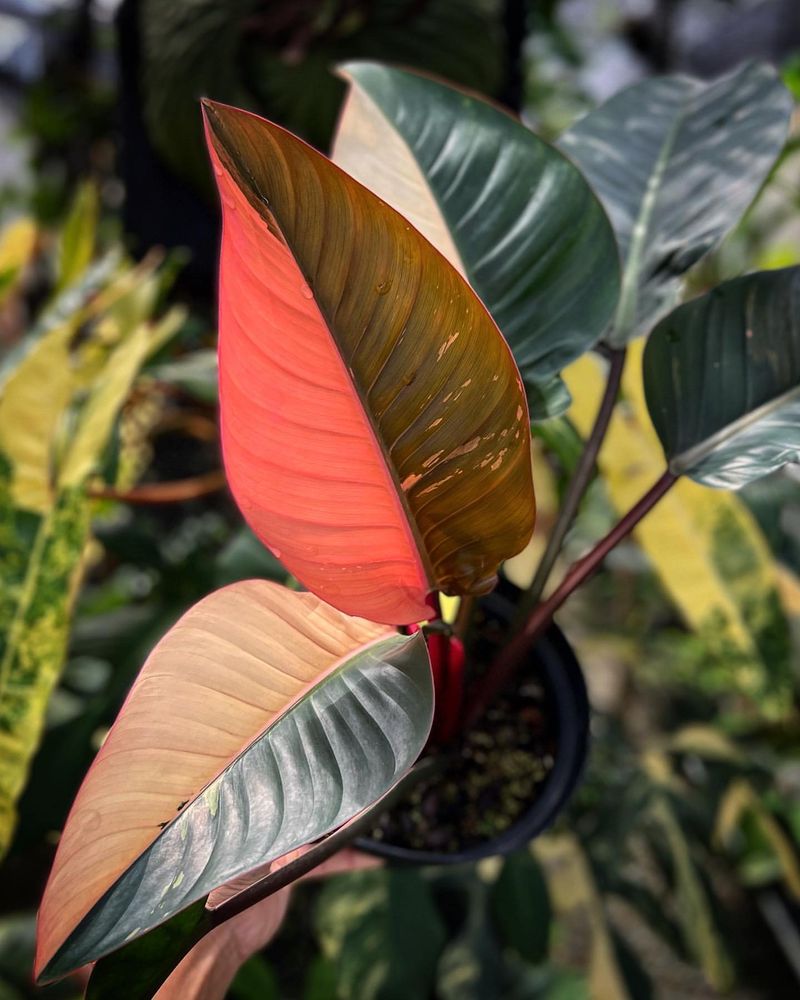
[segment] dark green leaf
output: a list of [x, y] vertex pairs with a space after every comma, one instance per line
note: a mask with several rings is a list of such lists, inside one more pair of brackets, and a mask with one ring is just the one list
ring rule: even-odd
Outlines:
[[231, 985], [229, 992], [229, 1000], [280, 1000], [281, 995], [276, 976], [272, 968], [262, 956], [254, 955], [240, 969]]
[[304, 985], [303, 1000], [329, 1000], [336, 995], [337, 970], [335, 964], [321, 955], [316, 955], [309, 968]]
[[282, 582], [286, 580], [287, 571], [279, 561], [258, 539], [249, 527], [244, 526], [236, 533], [219, 553], [215, 560], [215, 582], [218, 587], [241, 580], [253, 578], [270, 579]]
[[178, 963], [204, 935], [212, 929], [212, 922], [203, 900], [199, 900], [149, 933], [129, 943], [113, 955], [98, 962], [95, 966], [89, 981], [85, 1000], [112, 1000], [124, 996], [130, 1000], [153, 996]]
[[491, 903], [494, 920], [506, 943], [530, 963], [542, 962], [547, 955], [551, 920], [551, 911], [546, 882], [539, 865], [526, 849], [507, 856], [500, 874], [492, 888]]
[[623, 286], [617, 316], [607, 339], [619, 346], [645, 332], [678, 301], [683, 274], [716, 244], [738, 221], [759, 190], [785, 142], [793, 101], [770, 66], [751, 63], [709, 84], [681, 76], [650, 79], [626, 89], [583, 118], [562, 137], [559, 144], [577, 163], [594, 187], [611, 218], [623, 256]]
[[717, 923], [711, 898], [694, 858], [685, 832], [666, 795], [659, 795], [653, 806], [653, 818], [660, 827], [671, 856], [676, 907], [686, 947], [702, 969], [709, 983], [721, 992], [730, 988], [734, 980], [733, 969], [725, 940]]
[[[202, 153], [202, 130], [199, 116], [190, 112], [201, 94], [261, 111], [320, 148], [327, 148], [345, 86], [330, 71], [336, 63], [353, 58], [380, 58], [406, 65], [428, 68], [465, 85], [493, 94], [501, 82], [503, 42], [496, 0], [433, 0], [411, 4], [406, 0], [378, 0], [369, 4], [319, 6], [316, 14], [286, 0], [265, 11], [262, 0], [175, 0], [167, 5], [158, 0], [143, 0], [139, 13], [142, 35], [143, 114], [153, 145], [178, 174], [208, 189], [209, 175]], [[296, 59], [286, 36], [302, 38], [302, 58]]]
[[611, 941], [617, 964], [623, 977], [629, 1000], [652, 1000], [653, 994], [653, 983], [636, 952], [630, 947], [620, 934], [612, 929], [610, 933]]
[[461, 925], [442, 953], [438, 964], [437, 995], [441, 1000], [503, 1000], [509, 985], [499, 943], [488, 920], [488, 886], [474, 874], [452, 875], [447, 871], [440, 880], [438, 901], [442, 910], [462, 917]]
[[601, 336], [615, 308], [619, 289], [618, 254], [607, 216], [581, 174], [568, 159], [509, 116], [489, 104], [427, 78], [372, 63], [350, 63], [342, 70], [352, 81], [352, 91], [342, 115], [333, 155], [335, 161], [413, 222], [469, 279], [509, 342], [526, 384], [545, 387], [535, 400], [540, 413], [553, 415], [564, 407], [565, 395], [551, 384], [561, 368], [585, 352]]
[[707, 485], [736, 488], [800, 459], [800, 267], [758, 273], [724, 283], [711, 292], [680, 307], [656, 327], [644, 354], [644, 379], [648, 408], [674, 474], [686, 474]]
[[317, 903], [316, 922], [324, 955], [336, 963], [338, 996], [363, 1000], [404, 1000], [429, 997], [433, 985], [437, 961], [445, 942], [445, 932], [432, 900], [429, 888], [416, 871], [405, 869], [368, 871], [336, 878], [325, 886]]
[[541, 383], [527, 382], [526, 389], [530, 419], [534, 423], [558, 417], [565, 413], [569, 408], [572, 402], [571, 394], [566, 384], [559, 376], [555, 376], [550, 381]]

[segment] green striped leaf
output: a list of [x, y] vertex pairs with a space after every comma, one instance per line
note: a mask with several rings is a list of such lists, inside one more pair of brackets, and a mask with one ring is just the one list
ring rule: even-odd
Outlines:
[[730, 281], [673, 311], [654, 331], [644, 353], [644, 382], [648, 408], [672, 470], [711, 486], [736, 488], [800, 459], [800, 266], [777, 271], [758, 273]]

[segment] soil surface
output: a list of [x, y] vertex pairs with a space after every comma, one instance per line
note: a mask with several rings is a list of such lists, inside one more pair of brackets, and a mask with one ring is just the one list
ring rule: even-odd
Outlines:
[[537, 678], [527, 678], [498, 700], [481, 722], [468, 733], [445, 772], [415, 786], [407, 797], [383, 815], [368, 837], [400, 847], [453, 853], [475, 846], [504, 832], [532, 806], [544, 781], [552, 769], [556, 748], [556, 734], [547, 713], [545, 691]]

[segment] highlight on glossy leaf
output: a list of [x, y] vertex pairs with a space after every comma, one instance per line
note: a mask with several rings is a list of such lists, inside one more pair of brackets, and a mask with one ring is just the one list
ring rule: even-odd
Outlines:
[[383, 795], [415, 761], [429, 736], [433, 697], [428, 657], [422, 635], [403, 636], [374, 623], [345, 616], [311, 594], [294, 592], [265, 581], [246, 581], [213, 593], [187, 612], [151, 653], [79, 792], [63, 832], [39, 915], [36, 974], [47, 979], [58, 977], [113, 950], [164, 921], [234, 877], [281, 856], [339, 826]]
[[623, 257], [622, 291], [615, 321], [606, 338], [613, 346], [622, 346], [633, 337], [648, 333], [655, 323], [678, 302], [684, 274], [737, 224], [767, 177], [784, 144], [794, 104], [773, 67], [752, 61], [709, 83], [680, 75], [651, 78], [626, 88], [574, 124], [559, 140], [559, 146], [576, 162], [594, 188], [610, 215]]
[[562, 368], [591, 347], [603, 334], [616, 306], [620, 284], [619, 259], [614, 234], [605, 211], [578, 169], [562, 154], [497, 106], [425, 76], [370, 62], [354, 62], [340, 67], [340, 74], [351, 84], [335, 137], [332, 159], [409, 219], [470, 281], [508, 341], [525, 380], [542, 415], [555, 415], [568, 405], [569, 397], [552, 382]]
[[757, 273], [723, 283], [709, 293], [678, 307], [654, 329], [644, 355], [644, 382], [648, 408], [672, 470], [711, 486], [736, 488], [800, 459], [800, 266], [781, 270]]
[[220, 270], [220, 398], [223, 454], [231, 491], [254, 531], [308, 588], [342, 611], [397, 625], [428, 617], [427, 594], [435, 588], [451, 594], [483, 593], [494, 585], [498, 564], [524, 547], [532, 531], [534, 514], [527, 404], [521, 380], [507, 343], [466, 281], [408, 221], [330, 161], [278, 126], [240, 110], [206, 101], [207, 136], [221, 196], [224, 223]]

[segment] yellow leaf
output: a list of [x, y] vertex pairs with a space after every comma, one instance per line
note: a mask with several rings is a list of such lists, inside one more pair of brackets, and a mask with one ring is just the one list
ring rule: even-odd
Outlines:
[[663, 830], [673, 861], [678, 916], [680, 920], [686, 945], [698, 961], [709, 984], [719, 991], [727, 990], [733, 983], [733, 970], [722, 939], [715, 924], [707, 895], [692, 858], [686, 837], [676, 817], [665, 796], [660, 796], [653, 806], [653, 815]]
[[18, 279], [33, 256], [37, 244], [38, 231], [34, 222], [27, 218], [21, 218], [7, 225], [0, 234], [0, 304], [4, 301], [16, 286]]
[[11, 501], [6, 468], [0, 468], [0, 620], [4, 624], [0, 632], [0, 857], [9, 845], [15, 819], [15, 806], [27, 776], [29, 763], [39, 741], [47, 704], [60, 672], [69, 633], [71, 607], [82, 566], [81, 556], [90, 530], [86, 499], [77, 491], [62, 493], [49, 513], [34, 519], [29, 513], [21, 515]]
[[738, 762], [742, 761], [742, 755], [738, 748], [729, 738], [711, 726], [699, 724], [691, 724], [683, 727], [673, 734], [668, 741], [668, 748], [674, 752], [683, 753], [692, 753], [702, 757]]
[[97, 188], [92, 182], [86, 182], [79, 187], [73, 201], [61, 235], [56, 291], [60, 292], [80, 278], [88, 267], [94, 254], [99, 207]]
[[580, 925], [588, 925], [591, 937], [588, 974], [590, 995], [597, 1000], [629, 1000], [630, 995], [617, 959], [603, 904], [587, 859], [579, 842], [572, 834], [542, 836], [531, 844], [531, 850], [543, 868], [552, 904], [558, 917], [569, 921], [574, 920]]
[[0, 451], [11, 464], [11, 499], [15, 507], [44, 514], [51, 508], [55, 497], [52, 481], [54, 439], [64, 412], [70, 403], [74, 388], [73, 374], [69, 353], [69, 344], [73, 334], [72, 323], [64, 323], [46, 335], [34, 345], [0, 390]]
[[441, 616], [443, 621], [452, 626], [456, 621], [461, 602], [461, 598], [457, 596], [449, 596], [441, 593], [439, 597], [440, 602]]
[[652, 782], [657, 785], [667, 788], [679, 788], [681, 784], [680, 779], [674, 774], [669, 757], [664, 753], [653, 749], [645, 751], [641, 756], [641, 762], [642, 768]]
[[148, 356], [173, 335], [184, 321], [185, 315], [181, 309], [174, 309], [156, 326], [142, 324], [111, 353], [103, 370], [96, 380], [89, 397], [82, 410], [77, 429], [60, 468], [58, 482], [61, 488], [80, 485], [93, 470], [101, 456], [117, 413], [127, 397], [135, 377]]
[[735, 779], [728, 787], [719, 806], [715, 823], [714, 842], [721, 847], [729, 845], [745, 814], [752, 814], [764, 838], [768, 843], [780, 867], [786, 886], [796, 900], [800, 900], [800, 862], [796, 848], [775, 817], [767, 808], [751, 784], [745, 779]]
[[[89, 505], [82, 485], [101, 457], [117, 414], [146, 357], [172, 336], [183, 321], [183, 311], [174, 309], [155, 325], [143, 321], [145, 304], [152, 303], [153, 263], [120, 272], [116, 253], [91, 267], [52, 302], [4, 367], [0, 391], [0, 763], [0, 855], [7, 846], [13, 831], [16, 804], [40, 736], [48, 702], [68, 648], [71, 604], [88, 563]], [[76, 332], [89, 318], [82, 349], [75, 347]], [[109, 313], [127, 296], [137, 298], [114, 316]], [[97, 311], [100, 298], [106, 311]]]
[[782, 604], [788, 614], [795, 618], [800, 618], [800, 581], [793, 571], [781, 563], [776, 563], [776, 569], [778, 585]]
[[[559, 500], [556, 478], [548, 461], [541, 441], [534, 439], [532, 443], [532, 458], [534, 489], [537, 505], [537, 517], [532, 537], [527, 546], [518, 554], [505, 562], [503, 567], [504, 575], [514, 584], [524, 591], [530, 587], [557, 517]], [[557, 574], [551, 574], [548, 588], [545, 593], [555, 585]]]

